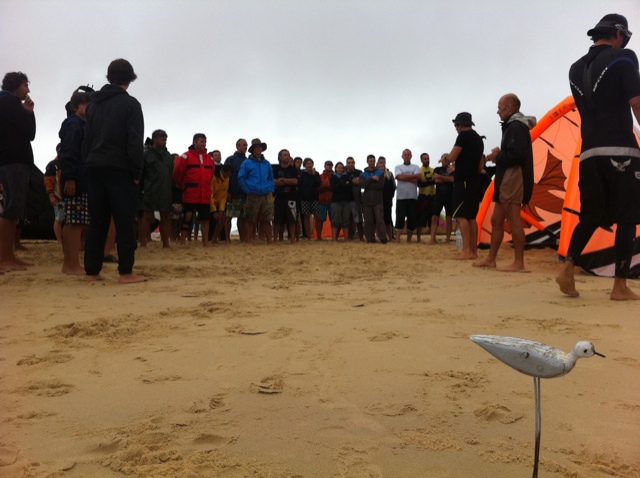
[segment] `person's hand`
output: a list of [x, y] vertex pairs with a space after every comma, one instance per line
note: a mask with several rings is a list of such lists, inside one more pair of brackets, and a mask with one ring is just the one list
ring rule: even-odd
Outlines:
[[64, 188], [64, 192], [65, 196], [71, 197], [75, 196], [76, 192], [76, 185], [75, 180], [66, 180], [65, 183]]
[[377, 176], [373, 176], [372, 179], [374, 181], [379, 182], [380, 178]]
[[141, 182], [137, 179], [133, 180], [133, 181], [135, 185], [139, 185], [139, 182]]
[[49, 199], [52, 206], [56, 206], [60, 201], [60, 199], [57, 195], [53, 193], [49, 193]]
[[25, 110], [31, 113], [32, 112], [34, 111], [34, 103], [32, 99], [31, 99], [29, 95], [26, 95], [24, 102], [22, 104]]

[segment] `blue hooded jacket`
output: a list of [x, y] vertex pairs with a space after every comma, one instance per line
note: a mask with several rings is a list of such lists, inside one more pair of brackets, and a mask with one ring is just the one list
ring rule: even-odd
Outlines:
[[250, 154], [249, 157], [242, 164], [238, 173], [238, 182], [243, 191], [247, 194], [263, 195], [274, 192], [275, 186], [272, 166], [262, 155], [259, 159]]

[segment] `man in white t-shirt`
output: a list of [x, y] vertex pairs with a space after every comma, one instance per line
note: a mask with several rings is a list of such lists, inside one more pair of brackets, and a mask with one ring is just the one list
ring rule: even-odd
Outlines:
[[411, 164], [412, 154], [409, 149], [405, 149], [402, 154], [403, 164], [395, 167], [395, 177], [397, 182], [396, 199], [396, 242], [400, 243], [402, 232], [405, 226], [405, 218], [407, 221], [407, 242], [411, 242], [412, 234], [416, 231], [417, 221], [418, 194], [417, 185], [420, 178], [420, 169], [418, 165]]

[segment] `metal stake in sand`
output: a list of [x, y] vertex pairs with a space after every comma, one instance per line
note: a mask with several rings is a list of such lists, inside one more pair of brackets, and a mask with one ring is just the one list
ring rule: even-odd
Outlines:
[[576, 344], [571, 352], [567, 353], [547, 345], [529, 340], [520, 338], [489, 335], [473, 335], [469, 338], [495, 357], [518, 371], [534, 378], [535, 412], [535, 448], [533, 478], [538, 478], [538, 472], [541, 428], [540, 389], [540, 378], [551, 378], [558, 377], [568, 374], [575, 366], [577, 359], [589, 357], [596, 355], [603, 357], [605, 356], [596, 352], [592, 343], [587, 341], [581, 341]]

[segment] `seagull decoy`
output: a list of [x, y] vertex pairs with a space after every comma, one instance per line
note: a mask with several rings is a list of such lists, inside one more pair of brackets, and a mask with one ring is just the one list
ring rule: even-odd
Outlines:
[[473, 335], [469, 338], [499, 360], [520, 372], [533, 377], [534, 381], [535, 409], [535, 426], [536, 430], [533, 478], [538, 478], [538, 472], [541, 426], [540, 391], [540, 378], [554, 378], [568, 374], [574, 367], [578, 359], [596, 355], [604, 357], [601, 353], [596, 352], [593, 343], [586, 341], [581, 341], [576, 344], [571, 352], [567, 353], [553, 347], [537, 342], [520, 338], [490, 335]]

